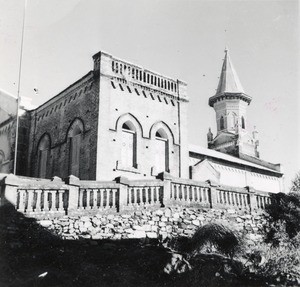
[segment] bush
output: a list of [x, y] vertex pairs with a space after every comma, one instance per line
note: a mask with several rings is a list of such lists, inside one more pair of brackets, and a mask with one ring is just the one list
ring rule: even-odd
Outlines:
[[295, 177], [292, 181], [291, 191], [294, 192], [300, 192], [300, 172], [298, 172]]
[[213, 223], [211, 224], [207, 224], [197, 229], [192, 238], [181, 238], [177, 243], [177, 248], [181, 251], [187, 253], [193, 254], [197, 254], [201, 251], [211, 253], [215, 251], [216, 252], [231, 258], [239, 251], [240, 251], [243, 244], [241, 237], [237, 233], [222, 225]]
[[[287, 194], [281, 193], [276, 194], [271, 194], [271, 204], [267, 206], [266, 211], [269, 214], [270, 218], [269, 217], [270, 230], [267, 235], [269, 242], [273, 242], [275, 245], [278, 244], [278, 240], [276, 240], [276, 234], [279, 230], [281, 225], [284, 224], [285, 226], [285, 231], [290, 238], [293, 238], [300, 230], [300, 193], [291, 193]], [[279, 231], [280, 235], [283, 234]]]
[[282, 284], [290, 286], [295, 286], [300, 284], [300, 232], [292, 239], [284, 236], [281, 237], [277, 246], [272, 245], [272, 243], [262, 243], [254, 247], [248, 254], [248, 261], [246, 265], [248, 268], [249, 272], [261, 278], [264, 278], [264, 281], [271, 282], [277, 284]]

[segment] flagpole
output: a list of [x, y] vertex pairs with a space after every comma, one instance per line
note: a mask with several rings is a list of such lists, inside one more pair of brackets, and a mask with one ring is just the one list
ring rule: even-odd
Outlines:
[[23, 46], [25, 22], [26, 8], [27, 4], [27, 0], [24, 0], [23, 17], [22, 29], [21, 44], [20, 52], [19, 71], [18, 81], [17, 100], [16, 120], [16, 129], [15, 144], [14, 159], [14, 163], [13, 174], [16, 175], [17, 161], [18, 144], [19, 130], [19, 117], [20, 97], [20, 88], [21, 78], [22, 64], [23, 50]]

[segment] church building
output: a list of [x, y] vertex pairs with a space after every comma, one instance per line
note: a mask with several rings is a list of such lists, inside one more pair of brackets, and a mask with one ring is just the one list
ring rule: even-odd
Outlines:
[[[111, 180], [119, 176], [124, 176], [130, 179], [144, 179], [156, 177], [160, 172], [166, 172], [175, 177], [204, 181], [209, 180], [218, 184], [243, 187], [251, 186], [259, 190], [274, 192], [283, 191], [283, 175], [280, 170], [280, 165], [268, 163], [259, 158], [257, 132], [249, 133], [247, 125], [247, 107], [251, 101], [251, 97], [245, 93], [234, 69], [227, 50], [226, 51], [217, 92], [209, 100], [209, 105], [215, 109], [217, 125], [217, 133], [215, 138], [210, 130], [208, 134], [208, 148], [188, 144], [188, 134], [187, 111], [188, 105], [187, 84], [180, 80], [170, 78], [142, 67], [117, 58], [105, 52], [99, 52], [93, 56], [94, 66], [92, 70], [54, 97], [35, 109], [27, 111], [20, 120], [23, 130], [20, 145], [23, 149], [18, 149], [18, 174], [34, 177], [49, 178], [56, 176], [65, 178], [71, 174], [85, 180]], [[0, 163], [0, 172], [10, 172], [3, 168], [3, 163], [12, 162], [14, 147], [12, 136], [4, 135], [10, 122], [10, 134], [15, 126], [15, 117], [10, 117], [0, 123], [0, 155], [4, 159]], [[8, 147], [3, 151], [3, 145]]]

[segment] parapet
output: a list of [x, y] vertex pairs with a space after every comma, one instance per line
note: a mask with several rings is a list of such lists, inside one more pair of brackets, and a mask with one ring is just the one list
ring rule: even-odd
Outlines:
[[140, 86], [146, 87], [150, 89], [162, 92], [180, 99], [184, 101], [188, 101], [187, 92], [187, 84], [184, 82], [177, 79], [176, 80], [169, 77], [164, 76], [160, 74], [149, 70], [142, 67], [117, 58], [107, 53], [103, 52], [99, 52], [93, 56], [94, 64], [94, 72], [100, 71], [100, 74], [114, 78], [120, 79], [129, 83], [136, 84]]

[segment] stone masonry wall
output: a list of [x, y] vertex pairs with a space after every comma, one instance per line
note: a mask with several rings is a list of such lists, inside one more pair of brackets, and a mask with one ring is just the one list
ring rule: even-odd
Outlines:
[[37, 222], [47, 228], [61, 237], [68, 240], [85, 239], [99, 240], [100, 239], [127, 239], [150, 238], [158, 238], [163, 240], [167, 238], [173, 238], [179, 236], [192, 236], [197, 228], [211, 222], [222, 224], [245, 235], [250, 244], [255, 244], [262, 239], [262, 234], [266, 221], [266, 215], [262, 213], [257, 213], [251, 214], [248, 212], [242, 212], [230, 209], [225, 210], [184, 208], [179, 206], [169, 208], [162, 208], [155, 210], [138, 210], [132, 213], [110, 214], [106, 214], [100, 213], [93, 216], [87, 216], [75, 217], [67, 216], [57, 219], [44, 219]]
[[93, 72], [89, 72], [86, 76], [76, 82], [55, 97], [31, 112], [32, 114], [31, 127], [29, 139], [29, 148], [30, 176], [38, 177], [38, 154], [37, 150], [39, 142], [45, 133], [49, 135], [51, 144], [50, 157], [47, 163], [47, 171], [46, 178], [57, 176], [64, 178], [69, 175], [69, 160], [70, 154], [69, 141], [67, 137], [68, 132], [73, 122], [77, 119], [83, 122], [84, 129], [80, 152], [80, 162], [83, 163], [80, 168], [80, 179], [95, 179], [96, 175], [97, 128], [98, 124], [97, 120], [99, 101], [99, 79], [95, 78]]

